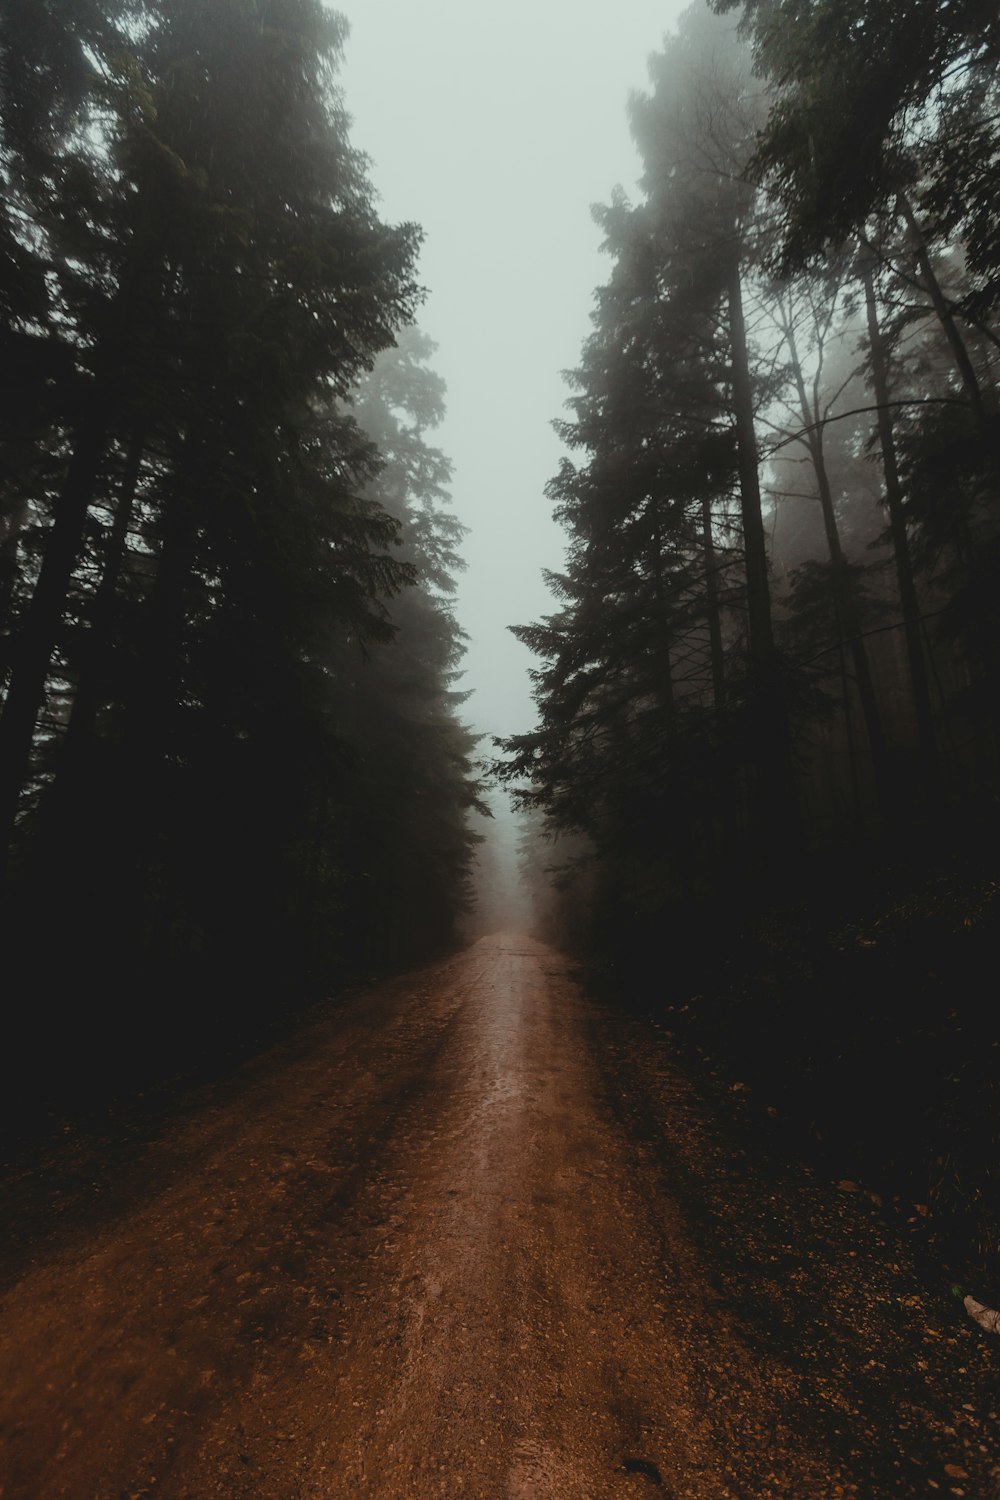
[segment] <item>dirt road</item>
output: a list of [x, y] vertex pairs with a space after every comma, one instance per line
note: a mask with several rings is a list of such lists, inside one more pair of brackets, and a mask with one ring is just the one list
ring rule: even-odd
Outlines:
[[[453, 959], [351, 998], [340, 1011], [247, 1072], [239, 1089], [185, 1114], [146, 1147], [128, 1194], [97, 1216], [56, 1204], [6, 1289], [0, 1370], [3, 1500], [110, 1500], [161, 1495], [169, 1500], [480, 1496], [495, 1500], [602, 1500], [605, 1496], [775, 1497], [991, 1495], [996, 1432], [996, 1350], [920, 1280], [890, 1224], [864, 1198], [748, 1158], [677, 1071], [669, 1042], [648, 1026], [617, 1021], [584, 999], [564, 959], [521, 937], [484, 940]], [[32, 1185], [8, 1184], [8, 1203]]]

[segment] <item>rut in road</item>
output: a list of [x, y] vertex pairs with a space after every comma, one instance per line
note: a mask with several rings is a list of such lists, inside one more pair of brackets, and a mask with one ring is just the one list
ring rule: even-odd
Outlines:
[[[649, 1149], [635, 1143], [611, 1100], [591, 1008], [561, 956], [527, 938], [484, 939], [459, 956], [354, 998], [224, 1105], [191, 1114], [149, 1147], [150, 1193], [111, 1222], [54, 1239], [8, 1290], [0, 1374], [4, 1411], [3, 1500], [103, 1500], [164, 1495], [170, 1500], [465, 1496], [602, 1500], [604, 1496], [803, 1497], [868, 1493], [847, 1441], [835, 1457], [782, 1361], [746, 1345], [717, 1290], [688, 1216]], [[697, 1131], [689, 1089], [664, 1075], [660, 1095], [679, 1131]]]

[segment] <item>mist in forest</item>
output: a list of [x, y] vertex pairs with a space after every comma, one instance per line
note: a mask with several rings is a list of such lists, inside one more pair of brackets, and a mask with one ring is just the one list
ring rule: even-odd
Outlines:
[[356, 142], [369, 156], [382, 210], [391, 220], [415, 219], [424, 229], [419, 275], [428, 292], [420, 323], [437, 345], [433, 364], [447, 385], [447, 414], [435, 438], [453, 462], [452, 501], [457, 517], [470, 528], [462, 549], [468, 570], [457, 578], [457, 617], [469, 637], [462, 685], [474, 692], [465, 713], [476, 728], [494, 736], [527, 729], [534, 719], [527, 673], [532, 660], [506, 628], [549, 609], [551, 601], [541, 570], [561, 568], [565, 541], [543, 493], [563, 451], [551, 424], [561, 416], [568, 394], [561, 372], [575, 366], [588, 331], [593, 292], [606, 270], [590, 205], [607, 200], [618, 183], [631, 187], [640, 169], [625, 113], [629, 91], [643, 83], [646, 56], [659, 46], [681, 5], [637, 0], [623, 10], [584, 13], [564, 0], [538, 7], [519, 1], [499, 12], [443, 0], [416, 7], [397, 0], [345, 7], [351, 28], [340, 79]]
[[[990, 1053], [997, 1038], [967, 955], [992, 965], [1000, 687], [998, 20], [978, 3], [881, 5], [786, 7], [633, 3], [589, 15], [563, 2], [503, 9], [379, 0], [345, 13], [314, 0], [207, 5], [201, 0], [9, 0], [0, 13], [0, 337], [10, 386], [0, 417], [0, 836], [6, 956], [28, 1041], [16, 1055], [15, 1096], [108, 1097], [116, 1088], [253, 1046], [313, 1001], [502, 925], [531, 925], [658, 1003], [668, 979], [696, 1046], [738, 1053], [812, 1128], [880, 1142], [893, 1171], [940, 1170], [934, 1190], [994, 1245]], [[839, 1115], [836, 1100], [880, 1097], [890, 1077], [903, 1145]], [[137, 975], [153, 1026], [136, 1025]]]
[[[397, 0], [381, 0], [347, 12], [351, 27], [341, 79], [356, 141], [369, 155], [382, 209], [393, 219], [416, 218], [424, 229], [420, 271], [428, 293], [419, 321], [436, 345], [432, 364], [445, 381], [447, 410], [434, 439], [452, 460], [451, 503], [457, 518], [470, 529], [460, 549], [466, 568], [456, 576], [456, 617], [468, 637], [460, 687], [472, 693], [462, 713], [481, 736], [480, 754], [491, 760], [493, 737], [529, 729], [535, 718], [529, 681], [530, 655], [507, 628], [549, 611], [553, 600], [542, 573], [562, 567], [565, 539], [543, 494], [563, 449], [553, 425], [569, 395], [562, 372], [574, 366], [589, 328], [590, 306], [606, 267], [590, 205], [606, 200], [619, 182], [631, 186], [640, 168], [625, 112], [629, 91], [643, 81], [645, 57], [659, 46], [680, 4], [635, 3], [624, 13], [579, 18], [579, 9], [563, 3], [490, 12], [443, 0], [416, 9]], [[491, 819], [474, 825], [487, 843], [475, 860], [476, 926], [490, 930], [527, 923], [532, 896], [520, 883], [514, 849], [518, 836], [506, 795], [490, 797]]]
[[0, 0], [0, 970], [6, 1002], [0, 1100], [0, 1275], [11, 1334], [3, 1349], [3, 1495], [568, 1495], [997, 1496], [995, 1368], [1000, 1315], [1000, 11], [982, 0], [626, 0], [614, 7], [524, 0]]

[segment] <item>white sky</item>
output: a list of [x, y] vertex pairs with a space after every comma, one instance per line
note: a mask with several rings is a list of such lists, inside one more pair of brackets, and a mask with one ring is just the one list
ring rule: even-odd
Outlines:
[[558, 467], [561, 447], [550, 426], [569, 394], [559, 372], [577, 365], [595, 289], [609, 271], [589, 209], [620, 183], [631, 191], [639, 168], [624, 114], [629, 91], [647, 84], [646, 60], [685, 5], [679, 0], [626, 0], [599, 5], [592, 0], [507, 0], [503, 7], [476, 0], [333, 0], [352, 22], [341, 82], [353, 124], [352, 142], [369, 155], [384, 219], [418, 221], [426, 231], [419, 278], [430, 292], [419, 323], [440, 346], [434, 364], [448, 384], [448, 419], [433, 439], [454, 461], [453, 506], [471, 532], [464, 548], [469, 570], [459, 578], [458, 616], [470, 639], [462, 686], [476, 689], [463, 714], [477, 729], [506, 734], [524, 731], [536, 721], [526, 672], [534, 658], [505, 628], [552, 611], [539, 570], [561, 568], [564, 544], [543, 489]]

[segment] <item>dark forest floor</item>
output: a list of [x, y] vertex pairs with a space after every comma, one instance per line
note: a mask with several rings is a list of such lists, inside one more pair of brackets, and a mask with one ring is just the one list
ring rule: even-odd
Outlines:
[[925, 849], [894, 861], [816, 865], [772, 900], [740, 905], [739, 899], [680, 909], [631, 948], [599, 959], [592, 970], [595, 992], [669, 1036], [709, 1095], [723, 1096], [752, 1149], [801, 1159], [902, 1228], [936, 1280], [1000, 1306], [1000, 864], [993, 841], [977, 838], [945, 851]]

